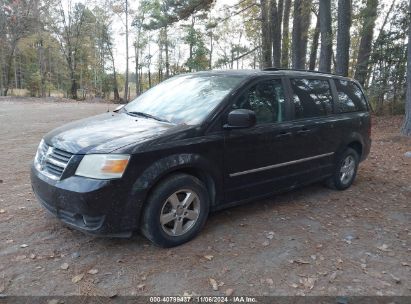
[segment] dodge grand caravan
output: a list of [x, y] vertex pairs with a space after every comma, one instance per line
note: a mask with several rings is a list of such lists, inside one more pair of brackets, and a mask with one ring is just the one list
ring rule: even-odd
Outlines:
[[370, 133], [371, 127], [369, 106], [360, 85], [354, 80], [329, 74], [292, 70], [269, 69], [262, 71], [214, 71], [180, 75], [160, 83], [120, 109], [68, 124], [56, 129], [45, 135], [40, 144], [32, 166], [31, 179], [34, 192], [42, 205], [67, 225], [88, 233], [115, 236], [127, 236], [139, 229], [151, 242], [164, 247], [176, 246], [192, 239], [204, 225], [209, 212], [288, 190], [317, 181], [323, 181], [333, 189], [344, 190], [353, 183], [359, 163], [367, 157], [370, 149]]

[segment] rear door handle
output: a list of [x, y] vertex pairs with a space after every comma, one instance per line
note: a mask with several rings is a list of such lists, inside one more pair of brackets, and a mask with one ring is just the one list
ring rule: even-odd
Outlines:
[[274, 137], [278, 138], [287, 137], [292, 136], [292, 132], [287, 132], [283, 131], [281, 132]]
[[306, 135], [312, 131], [309, 129], [302, 129], [300, 130], [299, 130], [295, 133], [302, 135]]

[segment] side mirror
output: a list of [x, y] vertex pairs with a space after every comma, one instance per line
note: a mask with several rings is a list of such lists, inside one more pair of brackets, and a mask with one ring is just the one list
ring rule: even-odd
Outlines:
[[254, 126], [256, 123], [256, 116], [254, 111], [246, 109], [236, 109], [229, 112], [227, 122], [224, 126], [225, 129], [248, 128]]
[[124, 103], [123, 105], [121, 105], [115, 108], [116, 109], [112, 112], [117, 112], [122, 109], [125, 105]]

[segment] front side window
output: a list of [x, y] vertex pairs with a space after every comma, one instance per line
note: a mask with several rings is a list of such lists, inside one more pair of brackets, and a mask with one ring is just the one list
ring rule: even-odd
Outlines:
[[134, 113], [142, 114], [177, 124], [182, 124], [193, 125], [201, 123], [212, 111], [244, 78], [244, 76], [218, 75], [204, 75], [188, 74], [171, 78], [161, 83], [147, 91], [125, 106], [124, 109], [131, 115]]
[[332, 93], [328, 80], [310, 79], [290, 79], [293, 92], [293, 99], [292, 97], [295, 113], [295, 118], [298, 119], [315, 117], [328, 115], [332, 113]]
[[258, 83], [249, 88], [246, 93], [239, 97], [233, 105], [233, 109], [248, 109], [254, 111], [256, 115], [257, 124], [281, 122], [284, 120], [285, 107], [284, 90], [280, 79], [272, 79], [270, 80], [265, 80]]
[[338, 95], [338, 99], [335, 104], [335, 109], [336, 113], [343, 113], [359, 111], [366, 111], [367, 109], [366, 100], [361, 90], [354, 82], [345, 80], [335, 79], [335, 83]]

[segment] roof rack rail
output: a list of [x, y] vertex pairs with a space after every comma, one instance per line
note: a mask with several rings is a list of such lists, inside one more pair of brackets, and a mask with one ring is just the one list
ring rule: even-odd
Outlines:
[[280, 68], [270, 67], [266, 67], [268, 68], [264, 68], [263, 71], [291, 71], [306, 72], [317, 73], [322, 74], [324, 74], [337, 75], [329, 72], [325, 72], [313, 70], [298, 69]]

